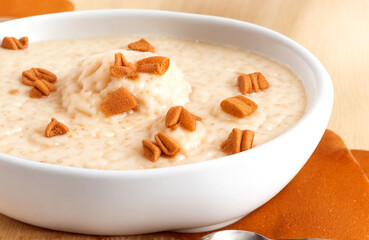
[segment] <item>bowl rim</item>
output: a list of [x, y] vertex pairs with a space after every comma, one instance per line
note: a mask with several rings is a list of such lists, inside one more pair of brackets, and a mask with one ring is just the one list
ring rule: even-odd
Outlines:
[[204, 20], [211, 22], [220, 22], [237, 25], [243, 25], [243, 27], [253, 30], [280, 40], [305, 59], [307, 63], [317, 74], [315, 78], [319, 79], [317, 97], [311, 100], [310, 106], [307, 106], [303, 115], [294, 125], [278, 136], [245, 152], [208, 160], [180, 165], [149, 169], [119, 170], [93, 169], [66, 166], [40, 162], [13, 156], [0, 152], [0, 162], [3, 162], [35, 170], [74, 175], [101, 177], [127, 177], [148, 176], [152, 174], [157, 174], [172, 173], [180, 171], [192, 171], [193, 168], [207, 168], [211, 165], [237, 160], [236, 156], [240, 154], [247, 154], [250, 152], [258, 151], [284, 139], [289, 137], [294, 129], [300, 128], [307, 123], [318, 110], [321, 99], [325, 98], [326, 104], [330, 110], [327, 114], [331, 115], [333, 104], [333, 85], [330, 76], [320, 61], [310, 52], [300, 44], [284, 35], [268, 28], [251, 23], [239, 20], [223, 17], [200, 14], [158, 10], [134, 9], [105, 9], [101, 10], [86, 10], [47, 14], [28, 17], [11, 20], [0, 23], [0, 28], [5, 25], [25, 22], [31, 20], [55, 19], [66, 18], [76, 15], [86, 17], [95, 17], [98, 15], [115, 14], [126, 15], [131, 14], [155, 17], [162, 15], [186, 19], [190, 18], [197, 21]]

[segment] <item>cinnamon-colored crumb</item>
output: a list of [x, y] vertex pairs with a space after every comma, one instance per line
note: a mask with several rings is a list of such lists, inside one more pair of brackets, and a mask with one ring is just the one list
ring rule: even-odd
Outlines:
[[56, 91], [56, 87], [51, 83], [45, 80], [35, 80], [37, 81], [33, 82], [34, 87], [30, 90], [29, 95], [32, 98], [40, 98], [44, 96], [49, 96], [51, 92]]
[[56, 81], [57, 80], [57, 76], [51, 72], [45, 69], [39, 68], [32, 68], [30, 69], [22, 72], [22, 81], [25, 85], [32, 86], [34, 87], [30, 90], [29, 95], [32, 98], [40, 98], [43, 96], [49, 96], [51, 92], [56, 91], [56, 88], [52, 83]]
[[34, 87], [30, 90], [29, 95], [29, 97], [34, 98], [42, 98], [44, 95], [42, 92], [35, 87]]
[[228, 154], [234, 154], [240, 152], [241, 147], [240, 149], [242, 138], [242, 130], [236, 128], [235, 127], [229, 135], [226, 141], [221, 144], [221, 147], [224, 152]]
[[220, 105], [223, 111], [231, 115], [239, 118], [243, 118], [251, 114], [255, 111], [257, 110], [258, 106], [256, 103], [249, 99], [241, 95], [236, 96], [228, 98], [223, 100]]
[[121, 52], [117, 52], [119, 53], [115, 53], [115, 58], [114, 65], [117, 66], [124, 66], [129, 67], [131, 63], [127, 61]]
[[32, 86], [34, 86], [34, 82], [37, 80], [44, 80], [50, 83], [52, 83], [56, 81], [57, 80], [57, 76], [51, 72], [45, 69], [41, 68], [32, 68], [28, 70], [27, 70], [22, 73], [22, 82], [27, 85]]
[[58, 121], [54, 118], [52, 118], [50, 123], [47, 126], [45, 130], [45, 136], [47, 137], [51, 137], [59, 135], [63, 135], [67, 133], [69, 130], [69, 128], [65, 125], [62, 123]]
[[259, 72], [254, 72], [256, 73], [244, 74], [240, 75], [238, 78], [238, 85], [241, 92], [244, 95], [248, 93], [257, 92], [260, 90], [262, 90], [266, 89], [270, 86], [268, 82], [263, 74]]
[[241, 130], [236, 128], [235, 127], [229, 135], [226, 141], [224, 141], [221, 145], [221, 149], [226, 153], [231, 155], [237, 153], [248, 150], [248, 149], [252, 148], [253, 140], [254, 136], [254, 132], [250, 130]]
[[51, 92], [56, 91], [57, 88], [51, 83], [47, 81], [42, 79], [41, 81], [43, 82], [43, 83]]
[[162, 154], [166, 156], [173, 157], [180, 151], [180, 147], [179, 146], [171, 137], [166, 134], [162, 132], [160, 132], [155, 135], [155, 139], [156, 143], [148, 140], [142, 140], [143, 151], [143, 155], [148, 159], [153, 162], [156, 162]]
[[111, 65], [110, 68], [110, 75], [114, 77], [121, 78], [121, 77], [125, 77], [129, 79], [134, 80], [138, 79], [139, 76], [138, 75], [136, 71], [132, 68], [123, 66], [119, 66]]
[[196, 122], [195, 118], [189, 111], [184, 108], [183, 109], [180, 115], [179, 120], [180, 125], [186, 129], [190, 131], [195, 131], [196, 129]]
[[132, 50], [144, 52], [153, 52], [154, 54], [155, 50], [154, 47], [147, 41], [144, 39], [140, 39], [139, 41], [133, 42], [129, 44], [128, 43], [128, 47]]
[[8, 91], [9, 94], [14, 95], [18, 94], [20, 92], [16, 89], [12, 89]]
[[19, 39], [18, 39], [14, 37], [4, 37], [1, 46], [3, 48], [13, 50], [22, 50], [28, 48], [28, 37], [23, 37]]
[[176, 107], [171, 107], [168, 111], [166, 115], [165, 123], [166, 127], [170, 128], [175, 125], [179, 122], [179, 118], [183, 108], [182, 106], [174, 106]]
[[254, 131], [250, 130], [243, 130], [243, 132], [241, 144], [241, 152], [244, 151], [251, 149], [252, 147], [254, 136]]
[[180, 151], [180, 147], [179, 146], [171, 137], [166, 134], [162, 132], [159, 132], [159, 133], [155, 135], [155, 140], [157, 144], [161, 150], [165, 155], [173, 157]]
[[192, 114], [182, 106], [176, 106], [169, 109], [166, 116], [165, 123], [166, 127], [170, 128], [173, 130], [175, 130], [179, 124], [184, 128], [190, 131], [195, 131], [196, 129], [196, 121], [200, 121], [202, 119], [201, 118], [197, 116]]
[[37, 77], [40, 79], [47, 81], [51, 83], [55, 82], [57, 79], [56, 75], [49, 71], [45, 69], [41, 68], [35, 68], [35, 72]]
[[33, 86], [33, 84], [36, 80], [40, 80], [39, 79], [36, 74], [36, 69], [34, 68], [32, 68], [28, 70], [23, 72], [22, 75], [22, 81], [25, 85], [32, 86]]
[[45, 83], [46, 82], [44, 82], [40, 80], [36, 80], [34, 83], [34, 87], [38, 89], [43, 95], [48, 96], [50, 95], [51, 91]]
[[168, 70], [170, 63], [170, 59], [165, 57], [159, 56], [155, 56], [151, 57], [145, 58], [136, 62], [137, 70], [139, 72], [149, 73], [152, 74], [164, 75], [167, 70]]
[[123, 87], [120, 87], [120, 88], [108, 94], [108, 95], [104, 101], [102, 102], [101, 107], [102, 111], [104, 112], [106, 116], [109, 116], [122, 113], [132, 109], [136, 107], [138, 103], [137, 102], [136, 98], [127, 90]]
[[144, 157], [145, 157], [151, 161], [154, 162], [156, 162], [159, 158], [161, 154], [161, 150], [156, 143], [153, 142], [148, 140], [142, 140], [143, 152]]
[[114, 65], [111, 65], [110, 68], [110, 75], [118, 78], [125, 77], [132, 80], [137, 80], [139, 77], [136, 71], [135, 66], [135, 65], [127, 61], [121, 52], [117, 52], [119, 53], [115, 53], [115, 58]]
[[140, 72], [155, 74], [162, 75], [164, 74], [160, 74], [161, 71], [161, 67], [159, 63], [148, 63], [146, 64], [140, 65], [137, 67], [137, 71]]

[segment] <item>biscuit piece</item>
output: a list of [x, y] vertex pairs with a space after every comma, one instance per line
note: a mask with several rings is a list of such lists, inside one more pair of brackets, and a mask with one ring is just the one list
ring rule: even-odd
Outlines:
[[69, 130], [69, 128], [65, 125], [62, 123], [58, 121], [54, 118], [52, 118], [50, 123], [47, 126], [45, 130], [45, 136], [48, 137], [53, 137], [58, 135], [62, 135], [66, 134]]
[[260, 90], [262, 90], [266, 89], [270, 86], [268, 82], [262, 73], [258, 72], [254, 72], [256, 73], [244, 74], [240, 75], [238, 78], [238, 85], [241, 92], [244, 95], [248, 93], [257, 92]]
[[179, 118], [183, 108], [182, 106], [174, 106], [176, 107], [171, 107], [168, 111], [166, 115], [165, 124], [167, 128], [170, 128], [177, 124], [179, 122]]
[[111, 65], [110, 68], [110, 74], [113, 78], [114, 77], [120, 78], [125, 77], [131, 80], [137, 80], [139, 77], [136, 71], [135, 66], [135, 65], [127, 61], [121, 52], [119, 52], [115, 54], [115, 58], [114, 65]]
[[113, 77], [122, 78], [120, 77], [125, 77], [129, 79], [134, 80], [138, 79], [138, 75], [136, 71], [133, 68], [122, 66], [111, 65], [110, 68], [110, 75]]
[[154, 54], [155, 50], [154, 47], [147, 41], [144, 39], [140, 39], [139, 41], [133, 42], [129, 44], [128, 43], [128, 47], [132, 50], [144, 52], [153, 52]]
[[50, 90], [49, 88], [44, 82], [40, 80], [36, 80], [34, 83], [34, 87], [38, 89], [41, 93], [42, 92], [43, 95], [48, 96], [49, 96], [51, 92], [51, 88]]
[[28, 70], [22, 72], [22, 82], [26, 85], [30, 86], [34, 86], [34, 82], [37, 80], [44, 80], [50, 83], [54, 83], [57, 79], [57, 76], [51, 72], [45, 69], [41, 68], [32, 68]]
[[138, 103], [137, 102], [136, 98], [127, 90], [123, 87], [120, 87], [120, 88], [108, 94], [108, 95], [105, 100], [101, 103], [101, 108], [103, 112], [104, 112], [106, 116], [109, 116], [122, 113], [130, 110], [136, 107]]
[[129, 62], [125, 59], [125, 58], [121, 52], [117, 52], [119, 53], [115, 53], [115, 58], [114, 65], [119, 66], [124, 66], [129, 67], [133, 64]]
[[155, 135], [155, 140], [157, 144], [163, 153], [168, 156], [174, 157], [180, 150], [180, 148], [178, 144], [170, 137], [166, 134], [162, 132], [159, 132], [159, 133]]
[[170, 65], [170, 59], [166, 57], [158, 56], [155, 56], [151, 57], [145, 58], [136, 62], [137, 70], [137, 72], [142, 72], [147, 73], [160, 75], [164, 75], [168, 69]]
[[221, 149], [226, 153], [230, 155], [251, 149], [252, 147], [254, 136], [254, 132], [250, 130], [241, 130], [236, 128], [235, 127], [229, 135], [226, 141], [224, 141], [221, 145]]
[[228, 98], [223, 100], [220, 105], [222, 110], [227, 113], [231, 115], [239, 118], [243, 118], [251, 114], [255, 111], [257, 110], [258, 106], [256, 103], [249, 99], [241, 95], [236, 96]]
[[30, 90], [29, 95], [29, 97], [34, 98], [42, 98], [44, 95], [42, 92], [35, 87], [34, 87]]
[[27, 49], [28, 47], [28, 37], [23, 37], [19, 39], [19, 40], [14, 37], [4, 37], [1, 46], [3, 48], [13, 50], [20, 50]]
[[180, 125], [184, 128], [192, 132], [196, 130], [196, 120], [194, 116], [187, 110], [184, 107], [180, 115], [179, 120]]
[[197, 116], [192, 114], [182, 106], [176, 106], [169, 109], [166, 116], [165, 123], [166, 127], [171, 129], [174, 130], [180, 125], [184, 128], [192, 132], [196, 130], [196, 121], [200, 121], [202, 119], [201, 118]]
[[143, 155], [148, 159], [153, 162], [156, 162], [159, 158], [161, 154], [161, 150], [156, 143], [153, 142], [148, 140], [142, 140], [143, 151]]
[[49, 96], [51, 92], [56, 91], [56, 87], [51, 83], [45, 80], [37, 80], [33, 83], [34, 87], [30, 90], [29, 95], [32, 98], [40, 98], [44, 96]]

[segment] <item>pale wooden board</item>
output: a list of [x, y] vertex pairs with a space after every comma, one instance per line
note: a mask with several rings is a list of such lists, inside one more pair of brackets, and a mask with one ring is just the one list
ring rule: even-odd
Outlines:
[[[320, 59], [327, 69], [332, 78], [335, 90], [335, 99], [332, 117], [328, 127], [340, 135], [345, 141], [349, 148], [362, 149], [369, 149], [369, 29], [369, 1], [365, 0], [280, 0], [175, 0], [142, 0], [138, 1], [128, 0], [73, 0], [77, 10], [108, 8], [133, 8], [156, 9], [196, 13], [221, 16], [246, 21], [270, 28], [283, 34], [295, 40], [304, 46]], [[24, 224], [4, 216], [0, 214], [0, 239], [102, 239], [97, 237], [63, 233], [43, 229]], [[146, 239], [143, 237], [115, 237], [109, 239]]]

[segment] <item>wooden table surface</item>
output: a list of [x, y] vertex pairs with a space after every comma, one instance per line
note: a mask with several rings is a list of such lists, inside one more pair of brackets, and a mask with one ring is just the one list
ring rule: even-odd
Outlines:
[[[335, 94], [333, 113], [328, 127], [340, 135], [351, 149], [369, 149], [369, 4], [367, 0], [237, 0], [135, 0], [73, 0], [76, 10], [112, 8], [125, 8], [156, 9], [213, 15], [237, 19], [257, 24], [277, 31], [295, 40], [314, 54], [324, 65], [332, 78]], [[71, 234], [52, 231], [39, 228], [18, 222], [0, 214], [0, 240], [13, 239], [95, 239], [97, 237]], [[134, 237], [115, 237], [112, 239], [145, 239]]]

